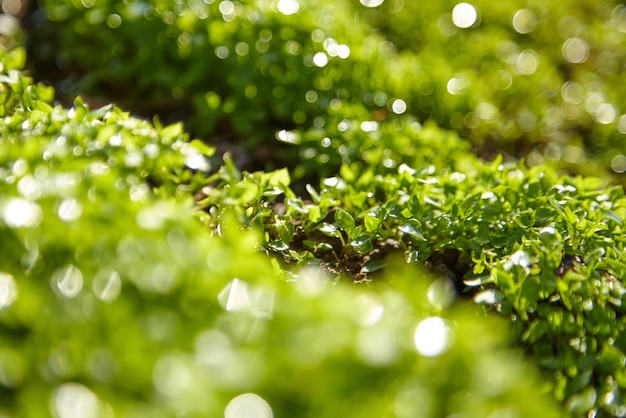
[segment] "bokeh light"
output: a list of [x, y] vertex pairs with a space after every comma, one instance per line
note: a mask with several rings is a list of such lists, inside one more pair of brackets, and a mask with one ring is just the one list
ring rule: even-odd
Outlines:
[[225, 409], [224, 418], [273, 418], [273, 412], [269, 404], [261, 397], [253, 393], [246, 393], [237, 396], [231, 400]]
[[298, 1], [296, 0], [279, 0], [277, 6], [279, 12], [285, 15], [292, 15], [298, 12], [300, 5]]
[[83, 286], [83, 276], [80, 270], [76, 267], [72, 265], [66, 265], [56, 270], [52, 276], [52, 283], [53, 289], [59, 292], [63, 296], [67, 298], [74, 298], [79, 294]]
[[325, 53], [321, 52], [317, 52], [313, 57], [313, 64], [318, 67], [325, 67], [328, 63], [328, 57]]
[[359, 296], [356, 301], [356, 308], [354, 312], [354, 320], [360, 325], [364, 327], [371, 327], [379, 323], [384, 313], [384, 306], [379, 296], [373, 293], [368, 293]]
[[617, 173], [621, 173], [619, 174], [626, 172], [626, 156], [622, 154], [621, 154], [614, 156], [611, 162], [611, 168]]
[[118, 297], [122, 289], [122, 283], [120, 275], [114, 270], [103, 269], [97, 273], [93, 280], [92, 289], [97, 298], [104, 302], [112, 302]]
[[532, 32], [535, 28], [537, 24], [537, 17], [531, 10], [527, 9], [519, 9], [514, 15], [512, 21], [513, 28], [520, 34], [527, 34]]
[[355, 342], [356, 346], [356, 351], [361, 360], [369, 365], [379, 367], [393, 364], [397, 359], [400, 353], [400, 349], [393, 329], [386, 326], [374, 326], [376, 327], [365, 328], [358, 331]]
[[34, 227], [40, 224], [42, 220], [43, 214], [41, 207], [37, 203], [19, 198], [15, 198], [8, 201], [5, 205], [2, 212], [4, 221], [9, 227], [22, 228]]
[[60, 219], [66, 222], [70, 222], [74, 221], [80, 217], [82, 213], [83, 209], [82, 205], [77, 199], [73, 198], [65, 198], [60, 204], [57, 211], [58, 215]]
[[430, 284], [427, 291], [427, 297], [430, 305], [438, 309], [442, 309], [451, 305], [454, 301], [456, 297], [456, 291], [451, 280], [445, 277], [437, 279]]
[[361, 4], [367, 7], [368, 7], [372, 8], [377, 7], [383, 4], [384, 0], [360, 0]]
[[0, 309], [6, 308], [14, 303], [18, 296], [18, 289], [14, 279], [10, 274], [4, 273], [0, 273]]
[[85, 418], [99, 418], [103, 416], [103, 409], [100, 401], [96, 395], [88, 388], [78, 383], [67, 383], [58, 387], [53, 394], [51, 402], [51, 412], [55, 418], [74, 418], [78, 417]]
[[405, 101], [401, 99], [397, 99], [392, 102], [391, 108], [394, 113], [400, 115], [398, 114], [403, 114], [407, 109], [407, 105]]
[[247, 283], [239, 279], [235, 278], [224, 287], [218, 296], [218, 303], [227, 311], [241, 311], [248, 310], [251, 304], [250, 297], [250, 288]]
[[434, 357], [443, 354], [449, 346], [450, 342], [450, 330], [445, 320], [439, 317], [433, 317], [422, 320], [416, 328], [414, 334], [414, 340], [418, 353], [426, 357]]
[[478, 17], [477, 12], [474, 6], [468, 3], [459, 3], [453, 8], [452, 13], [452, 20], [455, 26], [462, 28], [468, 28], [472, 26], [476, 23]]
[[530, 49], [526, 49], [520, 53], [516, 56], [513, 62], [513, 68], [517, 73], [525, 75], [529, 75], [533, 74], [537, 71], [539, 64], [539, 56], [535, 51]]
[[562, 49], [562, 53], [564, 58], [568, 61], [576, 64], [585, 62], [589, 56], [589, 47], [587, 43], [583, 40], [579, 38], [568, 38], [564, 43]]

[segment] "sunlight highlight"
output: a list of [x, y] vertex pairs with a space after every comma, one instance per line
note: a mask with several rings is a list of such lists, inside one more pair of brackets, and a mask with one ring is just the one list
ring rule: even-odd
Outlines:
[[224, 287], [218, 296], [218, 303], [227, 311], [238, 311], [247, 310], [250, 305], [250, 292], [249, 285], [245, 282], [239, 279], [235, 278]]
[[361, 4], [365, 6], [365, 7], [369, 7], [371, 8], [381, 6], [379, 5], [383, 4], [384, 0], [360, 0]]
[[52, 276], [53, 288], [59, 292], [63, 296], [67, 298], [73, 298], [79, 294], [83, 286], [83, 276], [80, 270], [76, 267], [72, 265], [67, 265], [56, 270]]
[[445, 352], [449, 345], [449, 329], [445, 321], [439, 317], [431, 317], [420, 322], [415, 331], [414, 336], [415, 346], [420, 355], [427, 357], [433, 357], [438, 356]]
[[247, 393], [237, 396], [231, 400], [225, 409], [224, 418], [273, 418], [273, 412], [269, 404], [261, 397], [253, 393]]
[[354, 317], [356, 322], [363, 327], [371, 327], [379, 323], [384, 313], [384, 306], [379, 296], [374, 293], [367, 293], [359, 296], [356, 300], [357, 304]]
[[577, 38], [568, 38], [564, 43], [562, 49], [562, 53], [564, 58], [571, 63], [583, 63], [588, 59], [590, 50], [588, 44], [584, 40]]
[[100, 402], [96, 395], [91, 390], [84, 386], [76, 383], [66, 383], [57, 388], [53, 394], [52, 398], [51, 407], [54, 416], [61, 418], [74, 418], [78, 417], [85, 418], [96, 418], [101, 416]]
[[300, 6], [297, 0], [279, 0], [277, 6], [279, 12], [285, 15], [292, 15], [298, 12]]
[[6, 273], [0, 273], [0, 309], [6, 308], [14, 303], [17, 298], [18, 294], [18, 290], [14, 278], [10, 274]]
[[533, 31], [537, 24], [537, 18], [533, 12], [527, 9], [519, 9], [515, 14], [512, 21], [513, 28], [520, 34], [527, 34]]
[[9, 201], [4, 208], [3, 213], [4, 222], [10, 227], [21, 228], [35, 227], [42, 221], [43, 214], [41, 207], [36, 203], [20, 198], [16, 198]]
[[452, 20], [455, 26], [462, 28], [468, 28], [475, 24], [477, 20], [477, 12], [475, 8], [471, 4], [467, 3], [459, 3], [453, 8], [452, 15]]

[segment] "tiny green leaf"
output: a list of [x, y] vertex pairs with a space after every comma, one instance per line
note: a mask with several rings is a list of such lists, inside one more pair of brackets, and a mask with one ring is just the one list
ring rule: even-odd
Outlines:
[[355, 225], [354, 219], [348, 212], [341, 208], [337, 208], [334, 215], [337, 225], [343, 230], [349, 233], [353, 229]]
[[196, 150], [205, 156], [209, 157], [215, 154], [215, 150], [214, 148], [207, 145], [203, 142], [197, 139], [195, 139], [190, 142], [191, 146]]
[[350, 246], [354, 248], [358, 253], [365, 254], [371, 252], [373, 248], [371, 241], [372, 236], [365, 235], [361, 235], [350, 243]]
[[268, 245], [272, 250], [277, 251], [285, 251], [289, 249], [289, 247], [284, 241], [280, 240], [276, 240], [269, 242]]
[[335, 225], [327, 223], [322, 223], [317, 229], [324, 234], [331, 237], [338, 238], [339, 238], [341, 234], [340, 232]]
[[316, 245], [316, 250], [329, 251], [333, 249], [333, 246], [330, 244], [325, 242], [321, 242]]
[[420, 241], [426, 241], [425, 237], [424, 237], [419, 229], [412, 225], [407, 223], [408, 224], [401, 225], [398, 229], [402, 232], [408, 235], [415, 240]]
[[364, 219], [364, 223], [366, 231], [369, 232], [374, 232], [379, 229], [382, 223], [382, 220], [374, 216], [370, 215], [366, 215]]
[[381, 269], [385, 267], [386, 263], [382, 260], [375, 260], [366, 264], [361, 270], [361, 272], [365, 273], [369, 273], [368, 274]]

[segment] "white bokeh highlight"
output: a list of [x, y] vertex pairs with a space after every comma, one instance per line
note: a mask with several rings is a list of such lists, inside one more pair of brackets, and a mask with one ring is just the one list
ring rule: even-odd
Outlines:
[[476, 23], [478, 16], [475, 7], [468, 3], [459, 3], [453, 8], [452, 15], [452, 20], [455, 26], [459, 28], [468, 28], [472, 26]]
[[419, 354], [426, 357], [434, 357], [443, 354], [449, 346], [450, 340], [450, 331], [446, 322], [441, 317], [431, 317], [420, 322], [416, 328], [414, 334], [414, 340], [415, 346]]
[[269, 404], [261, 397], [253, 393], [246, 393], [237, 396], [231, 400], [225, 409], [224, 418], [273, 418], [273, 412]]
[[18, 296], [18, 289], [14, 277], [7, 273], [0, 273], [0, 309], [5, 308], [13, 304], [16, 300]]

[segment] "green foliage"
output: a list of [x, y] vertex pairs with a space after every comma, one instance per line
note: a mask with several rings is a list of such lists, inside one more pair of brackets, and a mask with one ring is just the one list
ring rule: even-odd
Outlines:
[[[196, 117], [189, 123], [198, 135], [210, 133], [218, 121], [226, 119], [237, 133], [258, 138], [259, 128], [263, 128], [262, 135], [273, 135], [272, 126], [264, 126], [271, 120], [284, 128], [311, 119], [320, 113], [318, 107], [326, 107], [342, 85], [349, 86], [349, 75], [338, 69], [337, 63], [347, 57], [336, 57], [328, 61], [328, 65], [315, 65], [313, 56], [324, 49], [323, 43], [337, 34], [337, 42], [345, 43], [359, 38], [359, 32], [351, 35], [350, 22], [339, 22], [330, 17], [348, 14], [347, 3], [325, 2], [320, 13], [318, 8], [304, 7], [297, 16], [289, 16], [277, 12], [276, 5], [265, 1], [243, 3], [203, 1], [178, 2], [160, 1], [126, 3], [115, 1], [98, 1], [86, 6], [56, 1], [45, 2], [36, 22], [37, 30], [33, 34], [37, 40], [34, 52], [40, 61], [56, 60], [61, 69], [69, 69], [69, 80], [77, 79], [77, 85], [65, 85], [68, 95], [78, 91], [98, 96], [117, 91], [124, 92], [123, 100], [141, 109], [147, 99], [151, 102], [170, 101], [173, 106], [190, 106]], [[68, 33], [61, 28], [75, 27], [82, 41], [77, 43], [76, 32]], [[92, 54], [94, 47], [100, 49], [103, 54]], [[130, 89], [133, 94], [129, 98], [125, 95]], [[160, 71], [145, 71], [153, 67]]]
[[[284, 210], [277, 210], [275, 201], [264, 196], [262, 189], [235, 204], [255, 217], [262, 212], [267, 249], [301, 265], [317, 264], [331, 271], [349, 271], [358, 280], [381, 267], [384, 262], [376, 256], [392, 243], [394, 251], [403, 253], [406, 263], [425, 262], [473, 295], [473, 299], [512, 319], [518, 342], [530, 352], [555, 381], [555, 396], [566, 403], [574, 415], [596, 407], [611, 415], [620, 415], [624, 387], [618, 377], [625, 351], [620, 338], [626, 324], [622, 316], [625, 290], [620, 279], [625, 274], [623, 220], [626, 216], [626, 200], [622, 187], [608, 187], [600, 179], [561, 177], [545, 167], [528, 169], [518, 164], [503, 164], [498, 160], [490, 164], [478, 163], [466, 172], [438, 170], [431, 166], [417, 171], [403, 164], [396, 174], [381, 175], [368, 171], [354, 173], [353, 168], [344, 166], [342, 171], [351, 182], [340, 176], [324, 180], [319, 192], [309, 187], [313, 202], [305, 202], [288, 189], [283, 189], [286, 197]], [[218, 187], [208, 199], [214, 207], [227, 207], [222, 203], [230, 191]], [[437, 255], [451, 251], [458, 254], [457, 259], [436, 265]], [[256, 176], [243, 173], [242, 180], [257, 185]], [[210, 224], [219, 223], [219, 211], [205, 219]], [[581, 402], [592, 397], [594, 402]]]
[[[273, 216], [267, 212], [246, 210], [247, 203], [283, 195], [297, 199], [288, 188], [290, 177], [286, 169], [270, 173], [241, 174], [228, 158], [217, 174], [224, 202], [209, 215], [193, 211], [192, 194], [204, 179], [212, 149], [188, 139], [178, 124], [164, 127], [130, 117], [113, 105], [91, 111], [79, 98], [69, 110], [51, 104], [45, 87], [32, 84], [19, 73], [5, 80], [7, 91], [17, 92], [0, 123], [0, 243], [3, 255], [0, 270], [0, 415], [27, 417], [80, 417], [255, 416], [278, 416], [433, 417], [454, 414], [476, 417], [509, 412], [524, 417], [561, 415], [531, 367], [515, 352], [507, 348], [505, 324], [466, 306], [448, 307], [453, 295], [428, 274], [414, 267], [387, 272], [394, 286], [360, 287], [334, 283], [319, 270], [284, 271], [257, 250], [258, 237], [241, 224], [244, 215], [252, 226]], [[346, 210], [334, 211], [341, 233], [355, 233], [356, 218]], [[206, 217], [219, 212], [219, 227], [214, 236], [198, 222], [198, 216]], [[364, 230], [373, 233], [381, 226], [371, 219]], [[287, 226], [281, 235], [286, 241], [291, 234]]]
[[[125, 106], [147, 114], [162, 113], [187, 120], [191, 131], [210, 141], [225, 134], [237, 139], [250, 149], [276, 135], [282, 142], [301, 144], [299, 153], [321, 165], [336, 169], [338, 162], [376, 159], [393, 165], [394, 157], [375, 155], [404, 148], [387, 136], [416, 136], [403, 128], [428, 120], [457, 131], [488, 156], [496, 149], [515, 155], [528, 155], [530, 164], [553, 163], [578, 173], [602, 175], [609, 169], [620, 174], [626, 167], [621, 147], [626, 130], [624, 78], [624, 6], [618, 2], [568, 0], [541, 2], [509, 1], [496, 5], [484, 0], [474, 1], [469, 9], [456, 9], [454, 1], [431, 4], [390, 0], [375, 6], [365, 1], [196, 1], [153, 0], [145, 2], [98, 1], [72, 2], [45, 0], [31, 18], [32, 55], [38, 68], [57, 84], [64, 95], [72, 97], [76, 92], [122, 102]], [[282, 148], [273, 158], [275, 164], [295, 165], [298, 151]], [[318, 170], [306, 165], [300, 169], [309, 174]], [[467, 23], [453, 22], [469, 15]], [[419, 149], [409, 145], [409, 154]]]
[[[9, 400], [0, 412], [22, 416], [217, 416], [239, 408], [235, 396], [254, 392], [258, 416], [268, 404], [277, 416], [559, 416], [561, 411], [543, 396], [549, 391], [571, 416], [625, 416], [626, 348], [623, 306], [625, 196], [622, 187], [610, 186], [616, 179], [563, 175], [561, 170], [599, 175], [625, 172], [622, 49], [626, 8], [616, 2], [509, 2], [437, 3], [318, 1], [152, 1], [144, 2], [44, 0], [30, 18], [30, 42], [37, 72], [54, 62], [61, 73], [49, 73], [63, 96], [115, 99], [139, 113], [187, 119], [187, 127], [205, 139], [189, 141], [182, 123], [165, 126], [134, 118], [111, 104], [93, 110], [77, 97], [70, 110], [53, 103], [54, 90], [24, 76], [25, 51], [16, 47], [0, 54], [0, 241], [3, 252], [0, 274], [0, 394]], [[226, 153], [220, 163], [207, 143], [222, 147], [231, 140], [270, 158], [265, 171], [244, 171], [236, 155]], [[544, 386], [516, 353], [505, 346], [521, 347], [545, 375]], [[483, 157], [502, 152], [527, 156], [526, 162], [495, 158], [490, 164], [470, 153], [472, 145]], [[364, 285], [345, 284], [345, 275]]]

